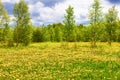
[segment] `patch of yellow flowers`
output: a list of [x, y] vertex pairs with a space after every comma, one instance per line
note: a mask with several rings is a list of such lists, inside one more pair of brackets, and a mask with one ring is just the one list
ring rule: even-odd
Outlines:
[[[111, 47], [109, 46], [105, 43], [98, 43], [98, 47], [99, 45], [100, 47], [92, 49], [90, 46], [90, 43], [85, 42], [87, 43], [77, 42], [79, 43], [67, 43], [66, 47], [64, 49], [63, 45], [60, 44], [62, 43], [35, 43], [30, 45], [30, 46], [23, 48], [0, 48], [0, 79], [6, 79], [4, 80], [14, 79], [18, 80], [27, 79], [47, 79], [45, 80], [56, 78], [54, 77], [62, 78], [67, 79], [69, 76], [69, 78], [72, 76], [82, 76], [79, 72], [79, 71], [84, 72], [93, 72], [93, 70], [89, 69], [84, 70], [79, 67], [75, 68], [71, 71], [67, 71], [70, 67], [68, 66], [73, 65], [71, 64], [78, 61], [82, 61], [80, 62], [83, 63], [87, 60], [91, 60], [97, 63], [99, 63], [99, 61], [114, 61], [120, 64], [120, 57], [110, 55], [114, 55], [114, 53], [120, 52], [120, 44], [118, 43], [113, 43]], [[70, 74], [66, 74], [69, 75], [65, 78], [65, 73], [63, 74], [64, 71], [66, 71]], [[103, 71], [104, 70], [99, 71], [102, 73]], [[100, 55], [103, 54], [105, 55]], [[117, 55], [116, 53], [115, 55]]]

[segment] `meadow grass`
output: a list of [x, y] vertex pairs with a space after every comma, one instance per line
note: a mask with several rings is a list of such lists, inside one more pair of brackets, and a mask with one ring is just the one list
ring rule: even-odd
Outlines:
[[34, 43], [29, 46], [25, 47], [24, 46], [14, 47], [0, 47], [0, 80], [120, 80], [120, 44], [118, 43], [113, 43], [112, 46], [107, 45], [107, 43], [99, 43], [97, 44], [98, 46], [94, 48], [91, 48], [89, 42], [85, 42], [67, 43], [52, 43], [49, 42], [45, 43]]

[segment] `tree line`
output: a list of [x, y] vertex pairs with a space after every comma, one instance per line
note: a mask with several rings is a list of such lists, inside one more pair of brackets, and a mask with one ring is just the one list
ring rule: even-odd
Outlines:
[[75, 23], [74, 9], [72, 6], [68, 6], [68, 7], [65, 14], [64, 19], [62, 23], [57, 23], [46, 25], [37, 26], [33, 26], [31, 22], [30, 23], [31, 17], [30, 18], [29, 8], [27, 4], [26, 4], [24, 0], [20, 0], [17, 4], [16, 2], [14, 6], [13, 12], [15, 19], [14, 18], [15, 25], [14, 27], [10, 27], [9, 23], [10, 21], [10, 17], [4, 7], [4, 5], [0, 0], [0, 40], [1, 44], [9, 46], [13, 46], [15, 45], [17, 46], [22, 45], [26, 46], [30, 44], [32, 42], [49, 42], [47, 41], [54, 42], [91, 42], [91, 46], [93, 47], [96, 46], [96, 42], [107, 42], [111, 45], [112, 42], [120, 42], [120, 21], [118, 17], [118, 12], [115, 8], [115, 6], [113, 6], [109, 9], [107, 13], [105, 14], [102, 13], [102, 8], [103, 8], [100, 3], [100, 0], [94, 0], [94, 3], [90, 6], [89, 10], [89, 14], [88, 16], [90, 21], [88, 25], [79, 24], [79, 25]]

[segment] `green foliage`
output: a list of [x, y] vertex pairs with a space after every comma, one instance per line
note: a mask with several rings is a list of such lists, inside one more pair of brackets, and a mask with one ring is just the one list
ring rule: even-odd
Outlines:
[[63, 28], [62, 24], [58, 23], [60, 24], [55, 24], [55, 31], [54, 29], [55, 33], [55, 41], [58, 42], [64, 41], [63, 40], [63, 35], [62, 26]]
[[92, 37], [93, 37], [92, 34], [93, 27], [90, 25], [86, 26], [83, 30], [83, 41], [88, 42], [90, 42]]
[[106, 26], [105, 25], [106, 23], [105, 22], [101, 22], [98, 27], [99, 27], [97, 31], [97, 41], [102, 42], [106, 42], [107, 40], [107, 39]]
[[[10, 22], [9, 16], [7, 12], [4, 7], [3, 2], [2, 4], [1, 0], [0, 1], [0, 41], [3, 41], [3, 37], [6, 37], [4, 36], [3, 35], [3, 29], [7, 26], [5, 25], [9, 23], [9, 20]], [[8, 32], [8, 34], [9, 34], [9, 33]]]
[[116, 37], [117, 37], [116, 41], [120, 42], [120, 20], [117, 20], [119, 21], [115, 24], [117, 24], [116, 33]]
[[1, 1], [1, 0], [0, 1], [0, 27], [4, 27], [5, 24], [9, 23], [10, 19], [9, 20], [9, 16], [7, 12], [4, 7], [4, 5]]
[[28, 45], [29, 45], [32, 40], [32, 31], [33, 33], [32, 28], [30, 25], [26, 25], [28, 26], [24, 27], [23, 32], [24, 32], [23, 37], [23, 45], [27, 46]]
[[0, 28], [0, 42], [3, 41], [3, 28]]
[[92, 24], [93, 23], [97, 23], [101, 21], [102, 17], [101, 18], [102, 14], [102, 8], [100, 2], [100, 0], [94, 0], [94, 2], [91, 6], [89, 10], [89, 18]]
[[8, 24], [6, 24], [5, 28], [3, 30], [3, 39], [4, 43], [7, 43], [7, 46], [13, 46], [13, 32]]
[[118, 15], [118, 13], [116, 9], [115, 10], [115, 6], [113, 6], [113, 7], [109, 9], [107, 14], [105, 15], [106, 23], [106, 30], [107, 34], [108, 38], [107, 36], [108, 40], [108, 42], [111, 46], [111, 42], [115, 39], [115, 35], [116, 27], [117, 26], [116, 23]]
[[10, 27], [6, 24], [5, 28], [3, 30], [3, 41], [6, 42], [10, 39], [9, 32], [10, 34]]
[[80, 41], [87, 42], [91, 39], [88, 38], [90, 37], [89, 34], [90, 33], [89, 26], [85, 26], [81, 24], [77, 26], [76, 29], [76, 41]]
[[48, 27], [44, 27], [43, 29], [44, 41], [47, 42], [48, 41], [49, 43], [50, 39], [50, 35]]
[[44, 36], [43, 32], [43, 28], [39, 27], [37, 27], [36, 29], [35, 27], [35, 31], [34, 29], [32, 40], [33, 38], [33, 42], [43, 42], [44, 41], [44, 37], [43, 34]]
[[53, 42], [55, 41], [55, 31], [54, 33], [55, 28], [54, 30], [54, 25], [48, 25], [48, 31], [50, 35], [50, 41]]
[[30, 15], [28, 11], [28, 5], [23, 1], [25, 0], [20, 0], [20, 2], [15, 4], [13, 12], [14, 14], [16, 25], [16, 27], [14, 31], [14, 42], [15, 40], [17, 47], [19, 43], [22, 43], [24, 45], [29, 45], [30, 42], [32, 37], [31, 33], [31, 29], [32, 29], [30, 25]]
[[20, 45], [25, 45], [25, 46], [29, 45], [31, 41], [36, 42], [75, 42], [84, 41], [82, 42], [87, 42], [91, 41], [92, 45], [92, 47], [96, 46], [96, 42], [98, 41], [100, 42], [104, 42], [108, 41], [110, 45], [112, 41], [116, 41], [120, 42], [120, 22], [118, 19], [118, 13], [115, 8], [115, 6], [114, 6], [108, 10], [108, 12], [103, 19], [102, 15], [103, 15], [101, 11], [102, 11], [102, 6], [101, 8], [100, 0], [94, 0], [94, 2], [91, 6], [89, 10], [89, 15], [90, 23], [87, 25], [79, 24], [81, 25], [79, 25], [75, 23], [74, 8], [71, 6], [70, 6], [66, 9], [66, 13], [64, 16], [64, 18], [63, 23], [57, 23], [46, 25], [41, 26], [36, 28], [37, 27], [33, 27], [30, 21], [30, 15], [28, 7], [24, 0], [20, 0], [20, 2], [16, 3], [15, 3], [13, 11], [15, 19], [14, 20], [16, 24], [14, 28], [11, 29], [9, 25], [9, 22], [10, 20], [6, 10], [5, 10], [4, 6], [0, 0], [0, 42], [3, 43], [3, 42], [8, 44], [9, 45], [13, 45], [13, 42], [15, 42], [17, 47], [20, 43]]
[[71, 41], [69, 42], [74, 41], [76, 40], [76, 35], [75, 31], [76, 33], [75, 29], [76, 31], [75, 26], [74, 13], [73, 7], [71, 6], [69, 6], [66, 10], [66, 15], [64, 16], [65, 18], [63, 22], [64, 24], [64, 28], [65, 26], [64, 30], [65, 40], [67, 41]]
[[96, 46], [97, 36], [97, 32], [96, 34], [98, 26], [98, 25], [102, 18], [101, 19], [102, 13], [101, 11], [103, 10], [101, 10], [102, 8], [100, 4], [100, 0], [94, 0], [94, 2], [91, 7], [89, 11], [89, 18], [91, 22], [92, 26], [93, 27], [91, 31], [92, 32], [91, 35], [92, 33], [91, 42], [92, 44], [91, 45], [92, 47]]

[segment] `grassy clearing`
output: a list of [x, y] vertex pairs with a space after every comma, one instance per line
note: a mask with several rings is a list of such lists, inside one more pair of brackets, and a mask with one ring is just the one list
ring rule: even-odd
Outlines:
[[75, 43], [69, 43], [67, 47], [65, 45], [67, 44], [63, 43], [34, 43], [27, 47], [10, 47], [12, 48], [5, 47], [1, 47], [0, 50], [0, 80], [72, 80], [70, 79], [75, 80], [120, 80], [120, 44], [116, 43], [113, 43], [112, 47], [109, 46], [105, 43], [98, 43], [99, 46], [95, 48], [94, 49], [90, 48], [90, 43]]

